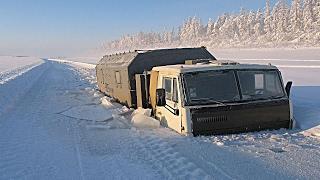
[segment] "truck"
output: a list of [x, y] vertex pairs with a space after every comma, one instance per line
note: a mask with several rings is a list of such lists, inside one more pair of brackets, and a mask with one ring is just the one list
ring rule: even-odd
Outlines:
[[[130, 62], [123, 57], [128, 57], [128, 53], [117, 54], [101, 60], [96, 67], [98, 86], [101, 91], [128, 106], [134, 108], [151, 108], [153, 116], [164, 126], [172, 129], [179, 133], [187, 135], [206, 135], [229, 134], [272, 129], [291, 128], [294, 123], [292, 112], [292, 104], [289, 97], [292, 84], [291, 80], [285, 87], [278, 67], [272, 65], [242, 64], [236, 62], [218, 60], [203, 47], [197, 48], [166, 49], [143, 51], [136, 51], [129, 56]], [[120, 65], [118, 59], [126, 63], [124, 73], [120, 72], [121, 66], [113, 66], [109, 63], [111, 58]], [[134, 58], [138, 58], [139, 67], [129, 66], [135, 63]], [[120, 93], [120, 87], [126, 89]], [[118, 56], [116, 61], [114, 56]]]

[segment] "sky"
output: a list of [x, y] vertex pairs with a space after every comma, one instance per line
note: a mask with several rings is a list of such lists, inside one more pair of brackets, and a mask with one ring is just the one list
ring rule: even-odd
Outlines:
[[102, 42], [116, 39], [123, 35], [143, 31], [158, 31], [175, 27], [181, 24], [187, 17], [196, 16], [200, 17], [205, 22], [210, 18], [214, 19], [225, 12], [234, 13], [239, 12], [240, 7], [250, 10], [256, 10], [265, 6], [265, 0], [0, 0], [0, 55], [15, 55], [52, 56], [75, 56], [94, 48], [99, 47]]

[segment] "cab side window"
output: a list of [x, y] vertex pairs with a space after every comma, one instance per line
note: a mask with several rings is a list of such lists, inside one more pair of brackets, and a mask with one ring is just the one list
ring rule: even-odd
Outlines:
[[178, 102], [178, 95], [177, 82], [177, 78], [171, 78], [165, 77], [163, 80], [163, 88], [165, 89], [166, 93], [166, 99], [174, 102]]
[[173, 92], [172, 101], [174, 102], [178, 102], [178, 94], [177, 83], [177, 79], [175, 78], [173, 78]]
[[171, 100], [172, 98], [172, 78], [164, 78], [163, 87], [164, 85], [163, 89], [164, 87], [166, 94], [166, 98], [167, 100]]

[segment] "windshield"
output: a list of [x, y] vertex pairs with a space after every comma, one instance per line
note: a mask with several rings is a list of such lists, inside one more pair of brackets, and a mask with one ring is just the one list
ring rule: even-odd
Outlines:
[[218, 103], [222, 101], [231, 101], [240, 100], [239, 92], [237, 86], [235, 75], [233, 71], [209, 71], [205, 72], [198, 72], [185, 74], [184, 76], [186, 88], [187, 100], [190, 104], [199, 104], [211, 102], [220, 101]]
[[225, 102], [244, 101], [249, 100], [258, 100], [262, 99], [279, 98], [285, 96], [283, 88], [278, 72], [274, 70], [225, 70], [223, 71], [216, 71], [196, 72], [184, 74], [185, 91], [187, 104], [191, 105], [200, 104], [207, 104], [209, 103], [222, 104]]
[[284, 97], [284, 92], [282, 86], [282, 85], [278, 72], [274, 70], [270, 71], [239, 71], [237, 72], [239, 79], [241, 89], [242, 97], [243, 100], [250, 100], [261, 99]]

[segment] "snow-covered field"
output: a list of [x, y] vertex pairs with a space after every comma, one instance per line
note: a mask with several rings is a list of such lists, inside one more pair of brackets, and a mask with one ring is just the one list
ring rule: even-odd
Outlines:
[[[219, 58], [237, 58], [243, 62], [260, 62], [284, 65], [281, 69], [286, 80], [293, 80], [295, 84], [292, 94], [294, 105], [295, 117], [298, 122], [298, 128], [290, 130], [266, 131], [234, 135], [201, 137], [184, 137], [166, 128], [159, 127], [153, 122], [146, 123], [138, 121], [145, 117], [140, 113], [135, 111], [133, 126], [130, 120], [131, 111], [99, 93], [96, 89], [94, 66], [90, 64], [67, 61], [45, 61], [22, 75], [8, 81], [0, 86], [0, 179], [320, 179], [320, 146], [316, 131], [305, 131], [320, 125], [319, 114], [320, 100], [318, 95], [320, 84], [316, 78], [319, 73], [317, 52], [314, 57], [306, 58], [300, 57], [291, 62], [291, 58], [273, 57], [262, 58], [243, 56], [230, 57], [231, 53], [224, 55], [216, 50], [214, 54]], [[294, 63], [302, 67], [291, 67]]]
[[18, 56], [0, 56], [0, 84], [4, 84], [4, 83], [13, 79], [22, 74], [39, 65], [44, 62], [43, 61], [43, 60], [39, 58], [34, 57]]

